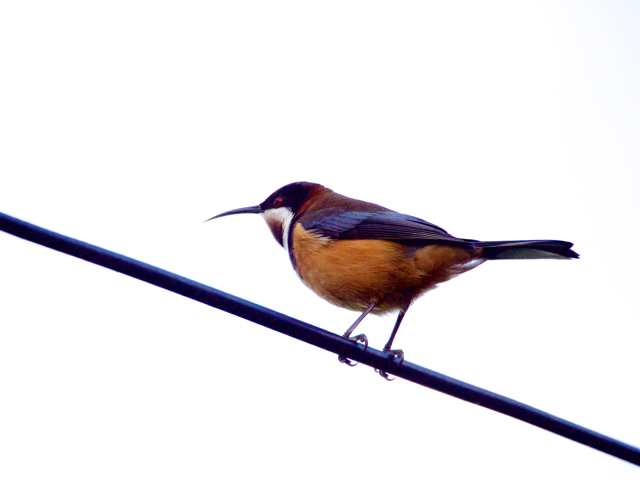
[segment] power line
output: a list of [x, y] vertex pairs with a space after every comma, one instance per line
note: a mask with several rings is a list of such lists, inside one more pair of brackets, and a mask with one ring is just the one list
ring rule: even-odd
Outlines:
[[514, 400], [430, 370], [405, 360], [401, 365], [395, 357], [372, 348], [368, 348], [330, 332], [224, 292], [142, 262], [42, 228], [7, 215], [0, 212], [0, 229], [13, 235], [127, 275], [222, 310], [305, 342], [424, 386], [515, 418], [640, 466], [640, 449]]

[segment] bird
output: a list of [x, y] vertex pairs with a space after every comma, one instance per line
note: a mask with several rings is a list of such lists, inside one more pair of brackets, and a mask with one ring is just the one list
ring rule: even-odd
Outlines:
[[[408, 309], [414, 301], [440, 284], [477, 267], [488, 260], [509, 259], [576, 259], [580, 257], [572, 248], [574, 243], [557, 240], [480, 241], [455, 237], [440, 227], [417, 217], [397, 212], [376, 204], [347, 197], [319, 184], [303, 181], [288, 184], [278, 189], [258, 205], [230, 210], [211, 217], [205, 222], [227, 216], [239, 214], [258, 214], [262, 216], [276, 241], [284, 248], [295, 271], [303, 283], [320, 297], [334, 305], [361, 313], [342, 336], [368, 346], [366, 334], [351, 335], [369, 313], [381, 315], [397, 312], [395, 324], [383, 351], [403, 361], [403, 350], [392, 348], [397, 332]], [[339, 355], [340, 362], [352, 366], [357, 363]], [[391, 379], [385, 371], [375, 370], [384, 378]]]

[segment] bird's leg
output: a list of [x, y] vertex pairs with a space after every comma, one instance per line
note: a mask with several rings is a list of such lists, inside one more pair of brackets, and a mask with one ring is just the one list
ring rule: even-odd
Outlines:
[[[368, 340], [365, 334], [361, 334], [351, 337], [351, 335], [353, 332], [367, 315], [373, 310], [377, 304], [376, 302], [372, 302], [367, 308], [349, 328], [343, 335], [343, 337], [358, 342], [362, 342], [365, 346], [365, 350], [368, 345]], [[345, 363], [349, 366], [353, 366], [357, 365], [357, 362], [353, 362], [341, 354], [338, 358], [341, 363]]]
[[[396, 335], [398, 331], [403, 318], [407, 310], [401, 310], [398, 316], [390, 337], [388, 341], [384, 346], [383, 351], [392, 355], [400, 359], [400, 363], [401, 365], [404, 359], [404, 354], [402, 350], [398, 349], [391, 349], [392, 344]], [[381, 370], [375, 369], [375, 371], [387, 380], [391, 381], [392, 380], [387, 373]]]

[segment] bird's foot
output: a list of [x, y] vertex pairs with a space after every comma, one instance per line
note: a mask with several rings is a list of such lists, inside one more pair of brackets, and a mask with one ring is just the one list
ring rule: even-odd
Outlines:
[[[400, 349], [392, 349], [385, 347], [382, 352], [388, 353], [393, 356], [400, 359], [398, 366], [402, 365], [404, 358], [404, 352]], [[391, 377], [388, 373], [378, 369], [374, 369], [376, 373], [377, 373], [381, 376], [388, 381], [391, 381], [395, 379], [395, 377]]]
[[[365, 334], [361, 334], [354, 336], [348, 339], [359, 343], [363, 343], [365, 347], [365, 351], [368, 346], [368, 340]], [[357, 365], [359, 363], [353, 361], [342, 355], [338, 355], [338, 359], [340, 362], [352, 367]]]

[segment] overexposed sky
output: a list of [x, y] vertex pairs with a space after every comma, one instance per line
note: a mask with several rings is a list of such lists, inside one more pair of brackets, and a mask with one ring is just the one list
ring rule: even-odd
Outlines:
[[[180, 274], [340, 334], [358, 317], [321, 301], [298, 281], [284, 253], [258, 216], [229, 217], [202, 225], [203, 220], [228, 209], [257, 204], [280, 186], [297, 180], [317, 181], [341, 193], [424, 218], [458, 236], [488, 240], [550, 238], [573, 241], [581, 260], [490, 262], [424, 296], [408, 311], [395, 343], [412, 362], [510, 397], [640, 447], [640, 260], [634, 250], [640, 230], [640, 5], [629, 1], [559, 2], [129, 2], [4, 2], [0, 7], [0, 211]], [[638, 479], [638, 468], [529, 425], [401, 380], [386, 383], [365, 366], [346, 368], [329, 353], [127, 277], [0, 233], [0, 478], [285, 478], [522, 478]], [[369, 317], [360, 327], [377, 349], [383, 347], [395, 318]]]

